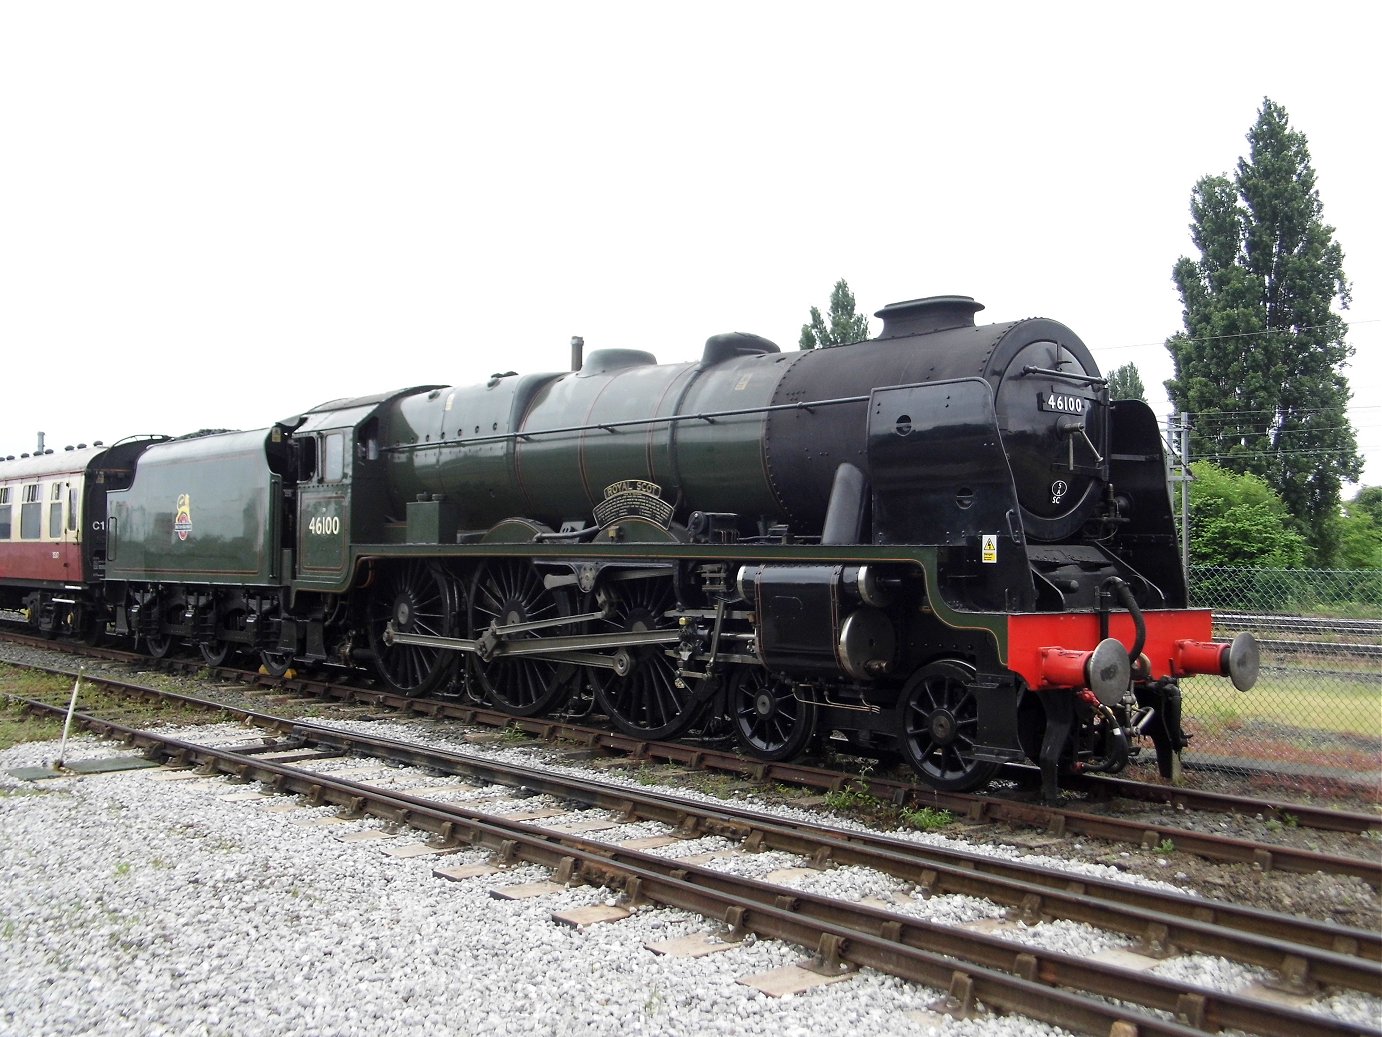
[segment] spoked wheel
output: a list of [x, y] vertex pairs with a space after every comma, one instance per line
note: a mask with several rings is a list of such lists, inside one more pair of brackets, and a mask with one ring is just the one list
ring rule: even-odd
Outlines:
[[[477, 573], [472, 585], [468, 614], [470, 637], [481, 640], [493, 624], [499, 627], [557, 619], [568, 613], [555, 594], [545, 587], [540, 573], [525, 561], [500, 559], [484, 563]], [[551, 711], [571, 693], [582, 669], [574, 664], [556, 662], [536, 656], [497, 657], [486, 659], [478, 655], [472, 661], [481, 687], [496, 707], [515, 716], [535, 716]], [[569, 626], [553, 626], [522, 634], [505, 635], [505, 640], [563, 636], [574, 632]]]
[[[633, 647], [628, 650], [631, 666], [628, 673], [622, 676], [610, 669], [591, 667], [588, 674], [598, 706], [620, 730], [633, 736], [654, 739], [674, 738], [686, 732], [698, 718], [701, 709], [694, 707], [694, 688], [678, 686], [675, 662], [666, 653], [666, 644]], [[671, 578], [651, 578], [617, 582], [611, 590], [617, 595], [605, 624], [606, 628], [618, 632], [641, 632], [676, 628], [676, 622], [664, 614], [676, 604]]]
[[747, 753], [761, 760], [780, 761], [793, 759], [805, 750], [815, 733], [817, 709], [815, 703], [799, 698], [793, 685], [760, 667], [744, 666], [730, 679], [729, 704], [736, 740]]
[[929, 664], [916, 672], [903, 688], [898, 705], [899, 742], [904, 757], [928, 785], [945, 791], [967, 791], [986, 785], [997, 772], [999, 764], [977, 759], [973, 756], [978, 729], [978, 702], [972, 688], [975, 672], [971, 666], [957, 661], [944, 660]]
[[448, 573], [436, 563], [421, 560], [379, 565], [369, 592], [367, 607], [367, 630], [377, 672], [389, 687], [404, 695], [426, 695], [440, 688], [455, 674], [458, 654], [448, 649], [426, 645], [387, 643], [384, 636], [391, 623], [394, 633], [454, 638], [459, 614], [456, 586]]

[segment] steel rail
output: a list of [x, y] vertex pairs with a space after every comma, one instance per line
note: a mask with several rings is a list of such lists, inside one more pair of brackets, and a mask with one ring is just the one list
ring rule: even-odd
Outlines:
[[[1297, 1037], [1301, 1034], [1376, 1036], [1381, 1030], [1085, 959], [932, 923], [893, 912], [721, 873], [692, 864], [421, 798], [300, 770], [294, 767], [84, 716], [87, 726], [167, 760], [248, 781], [258, 780], [275, 792], [300, 794], [313, 804], [335, 803], [356, 816], [371, 815], [438, 834], [444, 847], [459, 846], [464, 834], [472, 845], [489, 847], [507, 861], [523, 860], [553, 869], [558, 878], [619, 886], [631, 901], [648, 901], [724, 920], [735, 934], [749, 933], [817, 949], [817, 962], [826, 970], [865, 965], [909, 980], [949, 990], [967, 1005], [973, 1000], [1102, 1037], [1118, 1025], [1135, 1026], [1138, 1037], [1180, 1037], [1232, 1027], [1268, 1037]], [[1175, 1023], [1119, 1004], [1132, 1000], [1144, 1008], [1176, 1014]]]
[[[1355, 834], [1382, 830], [1382, 816], [1349, 811], [1335, 810], [1310, 804], [1292, 804], [1206, 790], [1188, 790], [1173, 786], [1157, 785], [1109, 775], [1080, 774], [1061, 776], [1062, 786], [1070, 790], [1088, 793], [1101, 802], [1117, 798], [1153, 803], [1178, 809], [1189, 809], [1249, 816], [1280, 822], [1290, 822], [1301, 827]], [[1006, 774], [1030, 781], [1039, 780], [1039, 772], [1033, 765], [1011, 764], [1004, 768]]]
[[1316, 655], [1324, 657], [1339, 656], [1349, 656], [1365, 658], [1382, 658], [1382, 644], [1366, 644], [1327, 642], [1316, 642], [1258, 638], [1258, 645], [1263, 650], [1282, 654], [1303, 655]]
[[1248, 629], [1252, 630], [1265, 629], [1311, 633], [1344, 633], [1377, 637], [1382, 637], [1382, 620], [1317, 618], [1313, 617], [1263, 614], [1252, 614], [1216, 611], [1214, 615], [1215, 626], [1230, 630]]
[[[710, 745], [691, 742], [658, 742], [548, 717], [524, 718], [452, 699], [411, 697], [304, 678], [284, 679], [250, 675], [256, 683], [350, 703], [378, 705], [413, 713], [500, 728], [513, 728], [547, 740], [564, 739], [598, 750], [628, 754], [633, 758], [743, 775], [754, 779], [831, 790], [853, 787], [899, 806], [912, 803], [946, 809], [972, 823], [997, 822], [1038, 829], [1061, 835], [1079, 835], [1154, 848], [1169, 840], [1176, 849], [1213, 860], [1304, 874], [1322, 872], [1355, 876], [1375, 888], [1382, 888], [1382, 859], [1355, 858], [1275, 845], [1268, 847], [1250, 841], [1157, 824], [1093, 814], [1076, 808], [1052, 807], [989, 795], [949, 792], [873, 775], [854, 775], [802, 763], [757, 761]], [[1238, 804], [1217, 794], [1142, 784], [1143, 798], [1169, 797], [1163, 801], [1206, 810], [1248, 810], [1281, 820], [1290, 814], [1300, 826], [1355, 832], [1382, 831], [1382, 817], [1362, 813], [1326, 810], [1304, 804], [1252, 800]], [[137, 692], [138, 686], [111, 680]], [[1117, 781], [1086, 776], [1085, 781]], [[218, 703], [205, 703], [212, 708], [224, 708]]]
[[[1025, 922], [1059, 917], [1133, 935], [1152, 956], [1164, 956], [1177, 950], [1217, 954], [1277, 971], [1290, 988], [1300, 992], [1317, 982], [1382, 994], [1382, 934], [1330, 925], [1181, 894], [1174, 894], [958, 850], [925, 846], [905, 840], [818, 823], [789, 822], [730, 804], [710, 805], [650, 790], [633, 789], [485, 758], [236, 709], [245, 721], [286, 731], [288, 740], [237, 749], [243, 757], [303, 749], [302, 763], [325, 747], [333, 757], [353, 752], [488, 782], [526, 788], [625, 815], [685, 827], [688, 811], [697, 815], [695, 830], [740, 839], [755, 849], [777, 849], [817, 861], [873, 868], [919, 886], [931, 894], [967, 894], [1005, 904]], [[57, 706], [33, 704], [57, 712]]]
[[[452, 698], [417, 698], [306, 678], [284, 679], [225, 669], [226, 675], [254, 683], [350, 704], [365, 704], [501, 729], [515, 729], [545, 740], [573, 741], [588, 748], [660, 762], [831, 791], [850, 786], [900, 806], [912, 802], [947, 810], [973, 823], [995, 821], [1066, 835], [1081, 835], [1154, 848], [1169, 838], [1176, 848], [1209, 859], [1306, 874], [1316, 871], [1355, 875], [1375, 888], [1382, 888], [1382, 860], [1365, 860], [1279, 846], [1264, 847], [1252, 842], [1139, 821], [1096, 816], [1071, 807], [1052, 807], [969, 792], [944, 792], [909, 781], [850, 774], [805, 763], [767, 762], [693, 741], [661, 742], [553, 718], [524, 718]], [[1264, 819], [1293, 822], [1300, 827], [1357, 834], [1382, 831], [1382, 816], [1297, 803], [1234, 796], [1141, 783], [1123, 778], [1084, 775], [1063, 777], [1073, 787], [1107, 798], [1107, 793], [1198, 810], [1263, 815]], [[149, 663], [141, 655], [105, 652], [102, 656]], [[108, 683], [139, 693], [146, 690], [136, 684], [105, 678]], [[1031, 768], [1013, 764], [1008, 771], [1025, 777]], [[215, 709], [222, 704], [185, 697]], [[52, 671], [71, 677], [71, 671]]]
[[[398, 704], [404, 711], [517, 728], [543, 738], [572, 740], [588, 746], [624, 752], [638, 759], [654, 760], [750, 776], [756, 780], [773, 781], [836, 790], [851, 786], [899, 806], [910, 802], [946, 809], [972, 822], [1001, 822], [1046, 830], [1061, 835], [1080, 835], [1155, 848], [1169, 839], [1176, 849], [1214, 860], [1305, 874], [1321, 871], [1355, 876], [1375, 887], [1382, 887], [1382, 859], [1363, 859], [1275, 845], [1268, 847], [1250, 841], [1166, 825], [1093, 814], [1081, 809], [1049, 806], [986, 795], [948, 792], [894, 779], [868, 775], [854, 776], [799, 763], [746, 760], [738, 753], [689, 743], [649, 741], [597, 728], [565, 724], [550, 718], [522, 718], [466, 705], [447, 704], [437, 699], [403, 699]], [[1382, 830], [1382, 818], [1356, 815], [1368, 830]], [[358, 701], [381, 693], [357, 691], [351, 698]], [[1196, 794], [1182, 791], [1182, 802], [1190, 803]], [[1294, 813], [1295, 806], [1282, 804], [1280, 813]], [[1304, 806], [1301, 814], [1318, 815]]]
[[915, 884], [933, 894], [963, 893], [1016, 907], [1023, 921], [1033, 922], [1050, 915], [1138, 936], [1150, 954], [1163, 957], [1171, 948], [1221, 955], [1279, 971], [1294, 988], [1317, 982], [1382, 994], [1382, 934], [1087, 876], [815, 822], [787, 821], [727, 803], [707, 804], [651, 790], [608, 785], [564, 774], [312, 724], [295, 724], [290, 743], [275, 748], [324, 746], [338, 754], [355, 752], [506, 785], [514, 785], [637, 818], [677, 825], [693, 810], [699, 822], [696, 831], [742, 839], [754, 849], [782, 850], [823, 863], [871, 868]]
[[[498, 728], [514, 728], [543, 739], [574, 741], [594, 749], [624, 753], [634, 757], [743, 774], [758, 780], [771, 780], [830, 790], [862, 785], [873, 794], [900, 804], [910, 800], [943, 807], [973, 820], [1001, 820], [1060, 831], [1062, 815], [1081, 813], [1072, 809], [1017, 803], [1018, 811], [1004, 811], [1004, 800], [988, 795], [945, 792], [916, 784], [873, 776], [866, 777], [800, 763], [757, 761], [694, 742], [659, 742], [550, 717], [525, 718], [473, 704], [432, 698], [415, 698], [339, 685], [316, 684], [298, 679], [283, 684], [350, 702], [369, 702], [427, 716], [442, 717]], [[1269, 819], [1283, 820], [1289, 815], [1299, 826], [1356, 834], [1382, 830], [1382, 815], [1331, 809], [1306, 804], [1233, 796], [1213, 792], [1155, 785], [1101, 775], [1065, 775], [1061, 781], [1096, 792], [1102, 799], [1111, 794], [1199, 810], [1263, 815]], [[1124, 835], [1102, 837], [1141, 844], [1146, 841], [1141, 824], [1127, 821]], [[1010, 766], [1012, 773], [1024, 778], [1036, 769], [1019, 764]], [[1302, 871], [1327, 869], [1329, 857], [1312, 869], [1307, 850]], [[1183, 829], [1168, 827], [1155, 830], [1176, 833]]]

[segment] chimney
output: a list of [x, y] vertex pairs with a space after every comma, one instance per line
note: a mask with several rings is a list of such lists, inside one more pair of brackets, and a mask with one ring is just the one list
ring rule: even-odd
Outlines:
[[572, 336], [570, 341], [571, 349], [571, 369], [574, 373], [580, 371], [583, 365], [583, 353], [584, 341], [582, 336]]
[[875, 313], [884, 323], [879, 339], [923, 334], [951, 328], [974, 327], [974, 313], [985, 308], [970, 296], [938, 296], [890, 304]]
[[45, 448], [45, 433], [40, 430], [37, 434], [37, 444], [35, 454], [38, 455], [43, 455]]

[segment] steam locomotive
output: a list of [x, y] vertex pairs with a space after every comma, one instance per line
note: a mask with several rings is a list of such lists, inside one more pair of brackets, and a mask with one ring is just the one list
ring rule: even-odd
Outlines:
[[698, 362], [664, 365], [638, 349], [574, 350], [570, 372], [498, 375], [470, 387], [425, 386], [323, 404], [258, 431], [147, 438], [0, 463], [0, 608], [45, 632], [130, 638], [156, 657], [192, 645], [213, 665], [236, 651], [256, 653], [270, 673], [307, 661], [371, 666], [386, 685], [407, 695], [467, 694], [519, 717], [590, 707], [623, 731], [653, 740], [730, 731], [749, 756], [789, 760], [832, 738], [862, 753], [900, 754], [928, 785], [953, 791], [983, 787], [1005, 761], [1036, 760], [1049, 799], [1063, 770], [1119, 771], [1146, 737], [1166, 773], [1184, 744], [1179, 679], [1196, 673], [1226, 676], [1244, 691], [1255, 682], [1259, 658], [1251, 636], [1214, 643], [1209, 611], [1188, 608], [1156, 418], [1143, 402], [1113, 401], [1085, 344], [1063, 324], [1041, 318], [978, 326], [974, 299], [949, 295], [887, 305], [877, 339], [791, 353], [754, 334], [713, 335]]

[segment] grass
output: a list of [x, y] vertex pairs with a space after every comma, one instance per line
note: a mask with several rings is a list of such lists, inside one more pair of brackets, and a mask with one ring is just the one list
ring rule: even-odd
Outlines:
[[[0, 700], [0, 749], [6, 749], [25, 742], [54, 740], [60, 737], [63, 725], [60, 718], [32, 714], [19, 702], [6, 697]], [[55, 696], [63, 692], [70, 694], [71, 682], [66, 678], [60, 678], [0, 663], [0, 693], [52, 701]]]
[[0, 749], [6, 749], [28, 742], [55, 740], [61, 736], [62, 719], [33, 715], [17, 702], [7, 699], [0, 704]]
[[[6, 749], [25, 742], [55, 740], [61, 737], [64, 720], [61, 716], [32, 714], [21, 704], [7, 695], [36, 699], [67, 708], [74, 682], [72, 677], [47, 674], [0, 662], [0, 749]], [[95, 682], [83, 680], [77, 702], [77, 710], [100, 713], [118, 711], [122, 721], [133, 726], [212, 724], [226, 722], [228, 714], [161, 700], [136, 699], [106, 688]]]
[[901, 815], [902, 821], [914, 828], [926, 831], [935, 831], [946, 827], [952, 823], [954, 819], [951, 811], [929, 807], [923, 807], [916, 810], [904, 810]]
[[893, 803], [875, 796], [869, 789], [868, 779], [874, 767], [871, 763], [864, 766], [857, 779], [837, 789], [827, 792], [823, 798], [825, 807], [835, 812], [854, 816], [862, 820], [890, 828], [905, 826], [926, 831], [934, 831], [948, 826], [953, 820], [953, 815], [948, 811], [927, 806], [916, 808], [899, 807]]
[[838, 812], [853, 813], [874, 814], [887, 804], [867, 791], [867, 787], [861, 784], [848, 786], [827, 792], [823, 798], [825, 807]]
[[1216, 685], [1200, 679], [1184, 681], [1184, 710], [1187, 717], [1194, 719], [1211, 731], [1241, 727], [1253, 719], [1291, 727], [1367, 737], [1382, 737], [1382, 675], [1360, 675], [1359, 679], [1286, 671], [1264, 673], [1256, 687], [1245, 693], [1238, 692], [1225, 682]]

